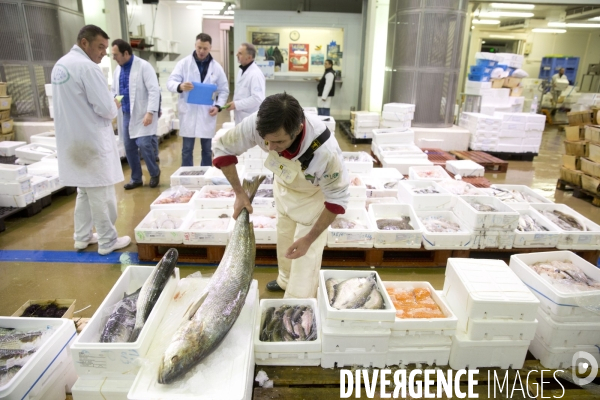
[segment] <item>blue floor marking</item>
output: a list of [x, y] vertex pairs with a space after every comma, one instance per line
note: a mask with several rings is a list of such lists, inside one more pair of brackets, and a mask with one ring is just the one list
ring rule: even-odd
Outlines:
[[[119, 252], [114, 252], [110, 254], [103, 256], [95, 252], [60, 251], [38, 250], [0, 250], [0, 262], [35, 262], [58, 263], [73, 263], [96, 264], [121, 264], [120, 258], [123, 253]], [[138, 253], [130, 252], [131, 263], [135, 264], [139, 263], [138, 257]]]

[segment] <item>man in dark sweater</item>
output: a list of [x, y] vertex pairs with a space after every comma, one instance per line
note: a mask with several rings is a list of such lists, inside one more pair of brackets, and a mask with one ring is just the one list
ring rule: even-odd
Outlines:
[[332, 60], [328, 59], [324, 62], [325, 70], [323, 77], [320, 80], [317, 87], [318, 95], [317, 103], [318, 115], [330, 116], [331, 99], [335, 94], [335, 87], [334, 83], [335, 77], [335, 72], [333, 69], [333, 64]]

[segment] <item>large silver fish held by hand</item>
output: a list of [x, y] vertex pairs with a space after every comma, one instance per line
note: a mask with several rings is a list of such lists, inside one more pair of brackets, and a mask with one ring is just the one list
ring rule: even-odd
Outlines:
[[[169, 384], [184, 376], [191, 369], [214, 351], [223, 340], [237, 319], [245, 303], [252, 279], [255, 263], [256, 252], [254, 230], [249, 220], [249, 212], [243, 208], [237, 219], [231, 236], [223, 257], [218, 267], [206, 288], [187, 316], [189, 319], [182, 324], [175, 333], [170, 344], [166, 350], [159, 367], [158, 382], [162, 384]], [[265, 177], [257, 176], [252, 181], [244, 180], [243, 187], [251, 202], [258, 187]]]

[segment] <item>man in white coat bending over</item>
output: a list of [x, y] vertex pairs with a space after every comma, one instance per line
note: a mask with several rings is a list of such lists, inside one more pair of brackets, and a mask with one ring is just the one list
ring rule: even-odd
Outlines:
[[[53, 87], [53, 103], [58, 157], [59, 177], [62, 185], [78, 187], [74, 216], [74, 247], [79, 250], [85, 249], [89, 244], [98, 243], [98, 254], [105, 255], [129, 245], [131, 240], [129, 236], [118, 237], [115, 225], [117, 215], [116, 198], [114, 185], [124, 180], [119, 154], [111, 121], [117, 116], [117, 104], [108, 88], [107, 82], [98, 65], [106, 54], [108, 46], [108, 35], [99, 27], [92, 25], [86, 25], [79, 31], [76, 45], [56, 63], [52, 71], [51, 80]], [[95, 226], [96, 233], [91, 232]]]
[[[178, 113], [180, 121], [180, 135], [183, 139], [182, 154], [182, 166], [193, 166], [193, 151], [196, 137], [200, 139], [202, 149], [201, 166], [212, 166], [212, 155], [211, 142], [216, 132], [217, 113], [221, 110], [227, 100], [229, 93], [227, 78], [221, 65], [214, 60], [210, 54], [212, 39], [208, 34], [200, 33], [196, 38], [195, 51], [177, 63], [167, 82], [168, 91], [180, 93], [178, 103]], [[217, 85], [215, 105], [200, 105], [187, 103], [189, 93], [194, 87], [193, 82]]]
[[256, 49], [251, 43], [242, 43], [238, 50], [237, 55], [238, 62], [240, 63], [233, 100], [230, 104], [228, 102], [229, 110], [235, 110], [235, 125], [239, 124], [242, 120], [253, 113], [258, 111], [260, 105], [265, 98], [265, 78], [263, 73], [254, 61], [256, 54]]
[[279, 272], [277, 279], [266, 284], [269, 291], [285, 291], [285, 298], [308, 298], [316, 296], [323, 251], [327, 237], [327, 228], [339, 214], [344, 214], [349, 200], [349, 177], [344, 164], [341, 150], [334, 136], [317, 116], [305, 115], [298, 101], [286, 93], [270, 95], [264, 100], [257, 112], [246, 118], [239, 125], [214, 140], [215, 166], [221, 169], [236, 193], [233, 217], [237, 218], [243, 207], [252, 213], [252, 207], [247, 195], [243, 192], [236, 170], [237, 156], [256, 145], [269, 154], [264, 166], [274, 173], [273, 190], [277, 212], [277, 253]]
[[112, 42], [112, 54], [118, 65], [114, 72], [112, 90], [114, 96], [123, 96], [119, 103], [121, 112], [118, 113], [118, 128], [124, 143], [128, 163], [131, 169], [131, 180], [123, 186], [127, 191], [143, 185], [139, 149], [148, 169], [151, 178], [149, 184], [152, 189], [159, 185], [160, 170], [157, 164], [154, 143], [153, 139], [157, 132], [159, 108], [160, 89], [154, 68], [146, 61], [134, 56], [130, 44], [121, 39], [117, 39]]

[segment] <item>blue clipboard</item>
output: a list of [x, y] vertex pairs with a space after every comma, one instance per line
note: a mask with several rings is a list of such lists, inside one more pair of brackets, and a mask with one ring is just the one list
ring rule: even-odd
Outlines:
[[217, 89], [217, 85], [213, 84], [207, 84], [196, 82], [192, 82], [194, 87], [188, 94], [187, 103], [191, 104], [204, 105], [213, 105], [214, 103], [213, 96]]

